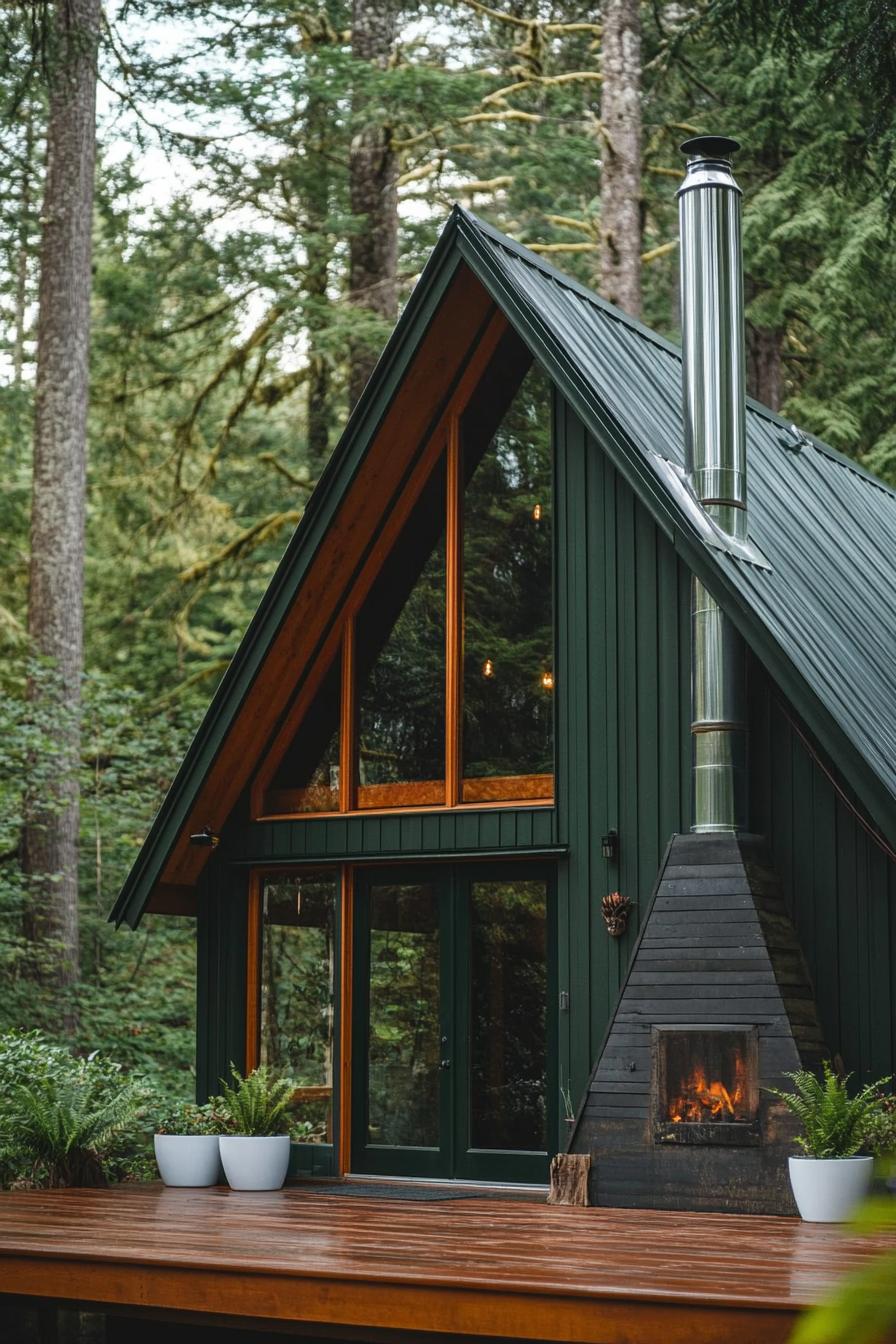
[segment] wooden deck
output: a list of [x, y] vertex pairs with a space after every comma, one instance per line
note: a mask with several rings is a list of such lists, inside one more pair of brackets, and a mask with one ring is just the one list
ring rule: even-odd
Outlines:
[[25, 1192], [0, 1194], [0, 1294], [133, 1308], [137, 1312], [202, 1313], [210, 1319], [277, 1329], [288, 1321], [362, 1339], [394, 1338], [392, 1331], [439, 1335], [606, 1344], [692, 1344], [724, 1340], [728, 1344], [769, 1344], [786, 1339], [800, 1310], [822, 1299], [841, 1276], [893, 1241], [787, 1219], [572, 1208], [480, 1198], [421, 1203], [304, 1192], [299, 1188], [262, 1194], [138, 1186], [99, 1191]]

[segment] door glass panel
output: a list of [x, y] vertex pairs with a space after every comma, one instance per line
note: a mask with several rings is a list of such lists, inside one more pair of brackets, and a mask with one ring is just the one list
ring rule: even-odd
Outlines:
[[316, 695], [278, 769], [265, 801], [265, 812], [290, 814], [337, 811], [339, 806], [339, 774], [340, 658], [338, 654], [330, 666]]
[[547, 1006], [546, 883], [542, 880], [473, 882], [470, 891], [470, 976], [471, 984], [470, 1025], [470, 1147], [543, 1152], [547, 1149], [546, 1097], [547, 1079]]
[[531, 366], [508, 408], [488, 379], [464, 415], [461, 428], [464, 459], [463, 544], [463, 800], [467, 802], [552, 797], [553, 787], [553, 639], [551, 386], [539, 367]]
[[436, 804], [445, 802], [445, 473], [443, 461], [435, 470], [360, 613], [356, 629], [356, 690], [358, 706], [358, 806], [373, 807]]
[[333, 872], [304, 874], [265, 881], [263, 893], [263, 933], [261, 979], [260, 1062], [291, 1078], [296, 1085], [295, 1117], [306, 1141], [329, 1141], [332, 1137], [333, 1042], [335, 967], [335, 924], [337, 877]]
[[370, 887], [369, 1039], [368, 1044], [368, 1143], [376, 1145], [438, 1147], [440, 1138], [440, 949], [438, 888], [427, 884], [383, 884]]

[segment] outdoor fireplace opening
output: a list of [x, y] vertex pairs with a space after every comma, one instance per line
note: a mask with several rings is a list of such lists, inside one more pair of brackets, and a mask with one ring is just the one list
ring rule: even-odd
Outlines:
[[654, 1028], [655, 1134], [656, 1142], [702, 1144], [751, 1145], [759, 1142], [757, 1065], [758, 1061], [757, 1031], [753, 1028], [702, 1025], [693, 1027], [671, 1026]]

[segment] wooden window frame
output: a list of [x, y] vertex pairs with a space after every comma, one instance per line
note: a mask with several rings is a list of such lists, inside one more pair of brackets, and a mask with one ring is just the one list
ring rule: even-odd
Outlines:
[[[464, 490], [460, 420], [508, 328], [506, 318], [495, 312], [378, 536], [353, 587], [285, 717], [283, 725], [251, 787], [250, 804], [252, 820], [310, 820], [359, 815], [368, 816], [404, 812], [441, 812], [446, 810], [553, 806], [555, 775], [549, 774], [464, 779], [462, 755], [463, 721], [463, 510]], [[394, 543], [443, 454], [446, 467], [445, 608], [445, 779], [361, 786], [356, 779], [358, 737], [355, 656], [356, 619]], [[273, 779], [334, 658], [341, 658], [341, 687], [339, 729], [339, 810], [302, 810], [309, 789], [272, 789]]]

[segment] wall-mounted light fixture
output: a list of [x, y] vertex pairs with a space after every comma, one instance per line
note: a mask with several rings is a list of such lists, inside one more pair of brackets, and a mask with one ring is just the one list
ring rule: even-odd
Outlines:
[[189, 835], [189, 843], [194, 846], [214, 848], [218, 846], [220, 842], [220, 835], [214, 832], [210, 825], [206, 825], [200, 832]]
[[601, 837], [601, 852], [603, 857], [610, 861], [616, 861], [618, 854], [618, 844], [619, 838], [616, 829], [611, 829]]

